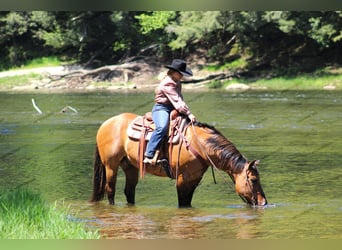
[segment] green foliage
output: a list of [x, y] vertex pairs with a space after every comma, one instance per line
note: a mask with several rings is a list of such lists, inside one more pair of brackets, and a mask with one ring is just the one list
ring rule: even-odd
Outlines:
[[324, 47], [328, 47], [337, 42], [341, 40], [342, 36], [341, 26], [342, 24], [342, 19], [341, 11], [321, 12], [313, 11], [315, 12], [301, 12], [279, 11], [269, 11], [264, 13], [264, 18], [267, 22], [276, 24], [281, 32], [291, 35], [300, 35], [304, 37], [310, 38]]
[[126, 49], [127, 48], [126, 44], [122, 41], [115, 41], [112, 46], [113, 46], [113, 51], [115, 52]]
[[285, 11], [266, 11], [263, 17], [264, 20], [268, 23], [275, 23], [282, 32], [286, 33], [290, 33], [294, 30], [296, 25], [296, 21], [291, 19], [289, 19], [290, 13], [291, 12]]
[[24, 65], [26, 61], [36, 58], [54, 55], [71, 58], [91, 66], [116, 63], [130, 57], [149, 54], [167, 58], [174, 56], [186, 57], [191, 54], [200, 52], [202, 56], [209, 62], [225, 62], [227, 58], [235, 55], [249, 57], [249, 62], [267, 62], [274, 67], [289, 67], [296, 59], [310, 55], [314, 58], [320, 55], [324, 56], [329, 52], [332, 56], [326, 56], [325, 60], [332, 63], [340, 63], [341, 59], [337, 56], [341, 50], [342, 36], [342, 11], [138, 11], [68, 11], [8, 11], [0, 13], [0, 52], [2, 56], [0, 64], [2, 68]]
[[244, 58], [240, 58], [233, 61], [218, 65], [219, 64], [211, 65], [207, 66], [206, 69], [210, 71], [219, 71], [230, 70], [234, 70], [242, 68], [244, 68], [247, 64], [246, 60], [242, 59]]
[[65, 34], [61, 31], [59, 27], [55, 27], [57, 28], [53, 31], [51, 32], [44, 31], [40, 32], [39, 36], [43, 41], [44, 39], [44, 43], [46, 46], [50, 46], [56, 49], [58, 49], [63, 48], [66, 44], [67, 38], [66, 40]]
[[[329, 41], [337, 41], [340, 39], [341, 35], [341, 30], [339, 34], [334, 28], [333, 24], [326, 24], [322, 23], [322, 18], [320, 17], [313, 17], [309, 19], [309, 21], [312, 27], [310, 34], [311, 37], [316, 41], [324, 46], [329, 46]], [[334, 37], [334, 34], [338, 35]]]
[[7, 15], [0, 18], [0, 21], [3, 25], [0, 26], [1, 34], [1, 38], [5, 40], [6, 39], [8, 39], [8, 36], [16, 36], [24, 34], [28, 29], [28, 25], [27, 18], [26, 14], [25, 14], [18, 12], [9, 12]]
[[98, 232], [92, 232], [85, 229], [85, 225], [79, 222], [75, 222], [67, 218], [69, 211], [65, 205], [60, 206], [56, 204], [52, 206], [48, 205], [41, 199], [40, 195], [24, 190], [18, 190], [2, 191], [0, 194], [0, 239], [90, 239], [99, 238]]
[[153, 11], [150, 13], [143, 13], [139, 15], [136, 15], [135, 18], [139, 20], [139, 23], [141, 27], [140, 30], [142, 34], [147, 34], [159, 29], [164, 29], [167, 25], [169, 22], [169, 20], [174, 18], [175, 16], [175, 11]]
[[194, 42], [204, 38], [208, 34], [218, 29], [222, 28], [218, 20], [220, 13], [219, 11], [185, 11], [181, 12], [177, 20], [166, 27], [166, 29], [169, 33], [173, 33], [176, 35], [176, 39], [172, 40], [169, 44], [172, 49], [177, 49], [185, 47], [189, 42]]

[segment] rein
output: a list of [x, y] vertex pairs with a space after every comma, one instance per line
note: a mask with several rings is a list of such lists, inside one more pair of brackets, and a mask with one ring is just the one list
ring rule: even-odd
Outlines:
[[[204, 153], [205, 155], [208, 159], [211, 165], [212, 173], [215, 185], [216, 184], [217, 184], [215, 176], [214, 169], [217, 170], [219, 169], [210, 157], [205, 149], [201, 143], [198, 138], [199, 138], [197, 133], [196, 132], [194, 125], [194, 123], [191, 123], [192, 129], [194, 134], [198, 141], [198, 143], [203, 154]], [[201, 155], [196, 151], [196, 153], [195, 154], [192, 150], [191, 152], [196, 156], [199, 155], [203, 160], [204, 161], [205, 161]], [[229, 173], [230, 178], [232, 179], [233, 183], [235, 183], [234, 179]], [[221, 175], [221, 176], [227, 183], [225, 176]], [[202, 160], [201, 161], [202, 163]]]

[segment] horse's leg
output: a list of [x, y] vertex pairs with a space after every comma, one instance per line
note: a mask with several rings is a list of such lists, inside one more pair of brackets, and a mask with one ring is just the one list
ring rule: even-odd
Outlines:
[[113, 205], [115, 204], [115, 200], [116, 182], [117, 178], [118, 166], [114, 167], [110, 166], [111, 165], [106, 165], [106, 184], [105, 188], [106, 190], [109, 203], [109, 204]]
[[184, 180], [182, 175], [181, 174], [178, 178], [177, 183], [178, 204], [179, 207], [191, 207], [191, 203], [194, 192], [199, 183], [201, 179], [202, 178], [195, 179], [189, 182], [185, 181]]
[[135, 192], [136, 186], [138, 182], [139, 174], [139, 170], [130, 163], [127, 158], [124, 158], [122, 162], [121, 161], [121, 166], [125, 174], [126, 178], [126, 180], [124, 192], [125, 193], [128, 204], [135, 204]]

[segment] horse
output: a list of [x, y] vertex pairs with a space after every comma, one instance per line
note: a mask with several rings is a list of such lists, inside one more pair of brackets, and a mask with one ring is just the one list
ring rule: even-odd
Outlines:
[[[260, 162], [256, 160], [248, 161], [246, 157], [241, 154], [233, 144], [216, 129], [210, 125], [198, 122], [192, 123], [190, 122], [183, 134], [185, 143], [179, 143], [173, 146], [171, 157], [169, 164], [170, 170], [175, 177], [178, 200], [178, 207], [191, 207], [192, 197], [204, 174], [210, 166], [214, 167], [227, 173], [235, 185], [235, 191], [245, 203], [251, 206], [264, 206], [268, 203], [262, 188], [257, 165]], [[126, 132], [129, 125], [138, 115], [130, 113], [123, 113], [112, 117], [102, 123], [97, 131], [96, 140], [96, 146], [94, 158], [93, 181], [93, 191], [90, 202], [98, 202], [104, 199], [106, 193], [109, 204], [114, 205], [115, 201], [116, 183], [119, 166], [122, 168], [126, 178], [124, 192], [128, 204], [135, 205], [135, 190], [139, 180], [139, 166], [141, 159], [139, 159], [139, 141], [133, 139], [128, 137]], [[158, 176], [167, 177], [166, 171], [162, 171], [159, 166], [145, 165], [145, 172]]]

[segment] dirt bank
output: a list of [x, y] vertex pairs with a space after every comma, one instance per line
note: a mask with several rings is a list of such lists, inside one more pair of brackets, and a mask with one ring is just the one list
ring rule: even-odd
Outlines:
[[[24, 91], [45, 92], [86, 91], [153, 91], [167, 71], [163, 64], [154, 61], [150, 62], [142, 61], [134, 61], [116, 65], [110, 65], [101, 67], [94, 69], [85, 69], [80, 66], [67, 66], [45, 67], [21, 70], [13, 70], [4, 72], [0, 72], [0, 91], [13, 91], [17, 92]], [[230, 72], [226, 70], [222, 71], [209, 72], [205, 70], [197, 65], [190, 65], [195, 77], [183, 79], [183, 89], [194, 91], [204, 91], [208, 89], [208, 84], [218, 84], [219, 89], [221, 84], [231, 79], [237, 79], [246, 72], [242, 71]], [[303, 84], [302, 89], [316, 89], [333, 90], [341, 88], [341, 80], [338, 76], [342, 69], [338, 68], [339, 71], [328, 71], [332, 75], [338, 75], [332, 81], [330, 78], [322, 79], [324, 84], [316, 83], [312, 82]], [[233, 81], [225, 90], [235, 90], [264, 89], [269, 87], [273, 90], [278, 88], [272, 83], [267, 85], [266, 81], [258, 84], [245, 84]], [[260, 79], [269, 79], [265, 74], [259, 76]], [[279, 84], [278, 89], [284, 89], [285, 84]], [[295, 89], [300, 89], [300, 86], [295, 86]], [[256, 71], [254, 75], [258, 75]], [[7, 77], [8, 79], [1, 81]], [[312, 78], [315, 79], [315, 74]], [[289, 87], [293, 85], [289, 84]]]
[[[95, 69], [85, 69], [80, 66], [67, 66], [45, 67], [21, 70], [15, 70], [0, 72], [0, 78], [11, 77], [36, 74], [26, 81], [15, 84], [9, 87], [5, 84], [1, 86], [1, 90], [6, 91], [74, 91], [91, 91], [106, 90], [110, 91], [131, 90], [150, 90], [154, 89], [166, 73], [167, 69], [162, 65], [154, 63], [147, 63], [144, 61], [137, 61], [116, 65], [105, 66]], [[195, 78], [190, 78], [184, 79], [190, 83], [184, 85], [184, 89], [204, 89], [206, 81], [202, 81], [197, 79], [204, 79], [209, 74], [199, 70], [192, 66]], [[192, 79], [196, 79], [196, 83], [191, 83]]]

